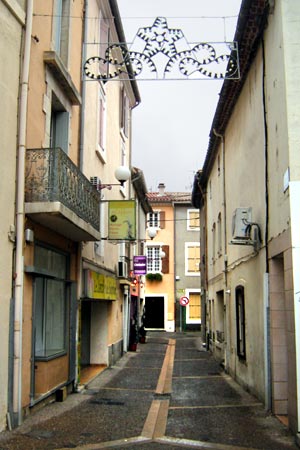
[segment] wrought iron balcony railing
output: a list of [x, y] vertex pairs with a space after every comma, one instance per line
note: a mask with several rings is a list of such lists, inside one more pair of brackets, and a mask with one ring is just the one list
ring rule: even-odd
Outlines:
[[100, 195], [74, 163], [70, 159], [61, 148], [52, 148], [42, 149], [27, 149], [26, 154], [25, 193], [25, 202], [60, 202], [86, 222], [91, 224], [94, 229], [99, 231], [100, 221]]

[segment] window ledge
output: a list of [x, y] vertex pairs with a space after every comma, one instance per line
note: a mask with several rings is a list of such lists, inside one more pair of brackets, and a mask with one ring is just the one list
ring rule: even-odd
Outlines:
[[43, 57], [44, 63], [48, 66], [56, 80], [57, 80], [64, 91], [73, 105], [81, 105], [81, 96], [74, 84], [69, 73], [66, 69], [63, 63], [58, 55], [55, 51], [45, 51]]

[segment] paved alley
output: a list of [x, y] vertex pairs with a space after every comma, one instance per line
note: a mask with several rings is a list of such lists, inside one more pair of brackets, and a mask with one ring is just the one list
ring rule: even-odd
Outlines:
[[279, 420], [265, 411], [263, 406], [258, 400], [247, 393], [228, 376], [210, 354], [201, 347], [200, 333], [148, 333], [146, 344], [139, 344], [137, 352], [128, 352], [114, 367], [106, 369], [83, 389], [80, 393], [69, 395], [65, 402], [48, 405], [33, 414], [16, 430], [0, 434], [0, 450], [7, 450], [63, 450], [73, 448], [78, 450], [123, 449], [153, 450], [184, 449], [241, 450], [279, 450], [298, 449], [294, 442], [294, 438]]

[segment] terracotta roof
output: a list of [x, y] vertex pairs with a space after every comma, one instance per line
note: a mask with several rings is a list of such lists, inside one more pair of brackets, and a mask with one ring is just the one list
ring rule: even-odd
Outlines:
[[191, 203], [191, 193], [187, 192], [163, 192], [165, 193], [161, 194], [158, 192], [148, 192], [147, 195], [148, 199], [150, 203], [175, 203], [173, 202], [180, 203], [178, 202], [187, 203]]

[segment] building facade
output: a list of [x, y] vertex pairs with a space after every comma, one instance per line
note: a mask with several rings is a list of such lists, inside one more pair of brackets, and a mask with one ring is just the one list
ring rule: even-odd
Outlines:
[[[190, 194], [177, 192], [165, 192], [165, 185], [160, 183], [158, 192], [148, 193], [149, 202], [153, 210], [148, 216], [147, 226], [150, 239], [146, 243], [147, 269], [145, 292], [145, 328], [171, 331], [196, 328], [200, 330], [201, 319], [200, 314], [200, 271], [199, 267], [200, 257], [199, 232], [199, 212], [191, 207]], [[180, 305], [180, 297], [187, 297], [189, 301], [187, 306]]]
[[[92, 365], [105, 366], [112, 364], [128, 349], [128, 325], [124, 316], [125, 305], [130, 308], [130, 283], [128, 274], [120, 270], [120, 262], [130, 261], [133, 253], [132, 240], [138, 240], [137, 210], [148, 211], [148, 205], [139, 206], [143, 193], [136, 196], [134, 188], [143, 191], [145, 185], [134, 187], [129, 183], [131, 160], [131, 110], [141, 102], [136, 82], [127, 78], [109, 83], [102, 78], [89, 83], [82, 70], [90, 51], [99, 53], [111, 43], [125, 41], [116, 1], [55, 0], [48, 2], [28, 2], [0, 2], [3, 39], [0, 50], [7, 67], [13, 66], [13, 76], [6, 71], [1, 73], [1, 93], [6, 105], [7, 119], [3, 124], [2, 143], [7, 152], [6, 167], [2, 169], [1, 183], [7, 183], [1, 190], [1, 236], [4, 244], [0, 262], [1, 277], [5, 280], [1, 294], [1, 336], [2, 340], [0, 377], [3, 387], [0, 399], [0, 429], [17, 427], [35, 406], [53, 399], [61, 400], [81, 383], [82, 369]], [[112, 206], [122, 215], [127, 207], [133, 223], [126, 225], [126, 236], [121, 239], [108, 236], [113, 227], [109, 217]]]
[[193, 204], [201, 209], [201, 281], [206, 322], [206, 343], [232, 375], [259, 398], [276, 414], [287, 416], [290, 427], [295, 433], [299, 433], [299, 387], [298, 302], [299, 280], [298, 268], [299, 234], [299, 209], [296, 203], [299, 193], [299, 133], [296, 125], [299, 121], [298, 84], [299, 68], [296, 62], [300, 46], [300, 34], [296, 24], [300, 16], [300, 8], [296, 2], [277, 1], [273, 2], [243, 0], [235, 38], [239, 46], [240, 69], [241, 77], [238, 83], [224, 82], [212, 125], [208, 150], [203, 169], [196, 174], [193, 192]]
[[1, 357], [0, 378], [1, 382], [0, 403], [0, 432], [6, 427], [6, 422], [9, 398], [7, 393], [13, 389], [9, 376], [9, 355], [12, 350], [9, 346], [10, 340], [10, 331], [13, 327], [13, 303], [12, 299], [14, 250], [16, 234], [15, 213], [16, 185], [15, 181], [16, 175], [17, 146], [21, 143], [17, 141], [19, 125], [18, 121], [19, 113], [19, 101], [21, 69], [23, 65], [21, 50], [25, 34], [25, 2], [21, 1], [15, 2], [13, 5], [6, 1], [0, 1], [0, 23], [1, 31], [0, 54], [2, 63], [0, 73], [0, 92], [3, 108], [3, 119], [0, 124], [0, 138], [3, 162], [0, 169], [0, 211], [1, 215], [0, 226], [1, 245], [0, 266], [1, 289], [0, 296], [0, 311], [1, 323], [0, 327]]
[[[174, 236], [175, 266], [176, 318], [176, 331], [195, 330], [200, 332], [201, 326], [201, 307], [200, 284], [200, 221], [199, 210], [193, 208], [191, 202], [191, 195], [183, 193], [174, 194]], [[184, 304], [187, 300], [181, 297], [185, 297], [189, 300], [186, 306]]]

